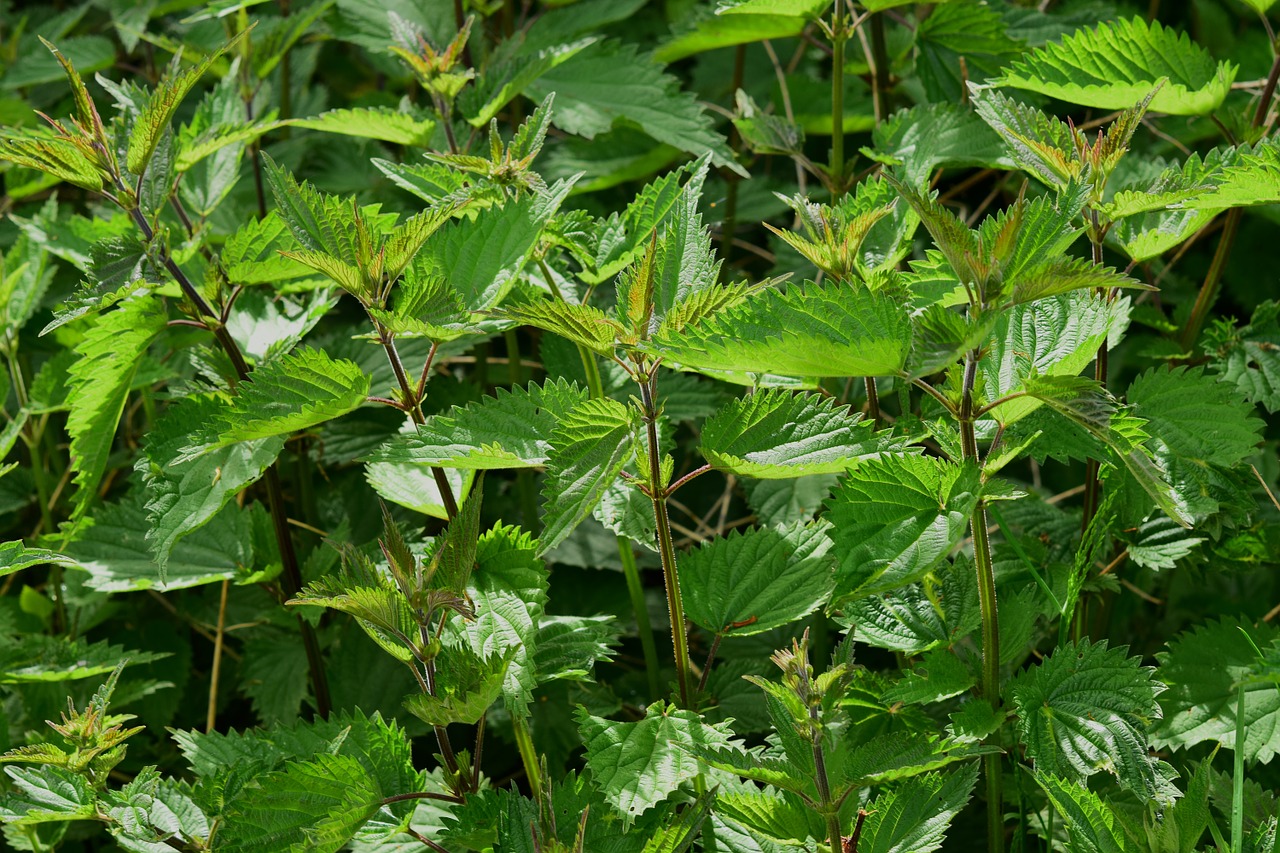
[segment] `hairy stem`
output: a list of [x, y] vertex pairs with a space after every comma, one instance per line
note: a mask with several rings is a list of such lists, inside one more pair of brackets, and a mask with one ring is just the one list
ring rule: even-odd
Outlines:
[[[1085, 496], [1082, 517], [1082, 531], [1087, 529], [1098, 507], [1101, 487], [1099, 461], [1090, 458], [1086, 464]], [[1103, 264], [1102, 239], [1097, 210], [1090, 210], [1091, 227], [1089, 231], [1092, 253], [1092, 260], [1095, 266], [1099, 267]], [[1105, 390], [1107, 386], [1109, 367], [1109, 352], [1107, 340], [1103, 339], [1095, 360], [1095, 379]]]
[[525, 718], [519, 714], [513, 713], [512, 718], [513, 729], [518, 751], [524, 768], [531, 793], [536, 801], [541, 802], [543, 798], [543, 785], [540, 762]]
[[660, 450], [657, 423], [658, 415], [654, 400], [655, 395], [656, 367], [655, 372], [639, 383], [648, 443], [649, 480], [668, 606], [680, 702], [683, 708], [691, 708], [690, 670], [685, 619], [677, 571], [674, 542], [672, 537], [662, 479]]
[[225, 633], [225, 623], [229, 585], [229, 581], [225, 580], [221, 584], [220, 601], [216, 629], [214, 651], [210, 679], [209, 696], [206, 717], [206, 733], [214, 732], [216, 725], [217, 697]]
[[1244, 750], [1246, 734], [1245, 719], [1245, 683], [1243, 678], [1237, 688], [1235, 739], [1233, 758], [1233, 782], [1231, 820], [1231, 853], [1242, 853], [1244, 838], [1243, 822], [1244, 802]]
[[[988, 535], [985, 503], [980, 500], [975, 506], [971, 520], [974, 558], [982, 623], [982, 694], [996, 711], [1001, 706], [998, 614], [993, 563]], [[988, 853], [1002, 853], [1004, 846], [1001, 763], [998, 755], [985, 756], [983, 762], [988, 802]], [[976, 465], [979, 458], [974, 426], [975, 414], [973, 396], [979, 352], [971, 349], [966, 358], [959, 418], [964, 458]]]

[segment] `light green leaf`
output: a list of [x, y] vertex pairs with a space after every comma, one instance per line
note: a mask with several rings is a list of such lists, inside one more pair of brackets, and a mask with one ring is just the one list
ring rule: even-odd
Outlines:
[[1216, 63], [1206, 50], [1190, 41], [1189, 37], [1139, 17], [1098, 24], [1032, 51], [1005, 69], [1003, 75], [992, 82], [997, 85], [1028, 90], [1076, 104], [1104, 109], [1125, 109], [1142, 100], [1163, 78], [1167, 81], [1149, 105], [1153, 112], [1181, 115], [1202, 115], [1215, 110], [1222, 102], [1234, 81], [1237, 67], [1229, 62]]
[[59, 565], [69, 568], [80, 568], [75, 560], [62, 554], [40, 548], [27, 548], [21, 540], [0, 543], [0, 577], [15, 573], [24, 569], [40, 565]]
[[1157, 437], [1173, 454], [1198, 466], [1213, 465], [1228, 467], [1238, 464], [1253, 454], [1261, 436], [1263, 423], [1249, 403], [1239, 398], [1237, 389], [1227, 382], [1206, 374], [1201, 367], [1172, 369], [1154, 369], [1141, 374], [1132, 382], [1126, 395], [1130, 410], [1149, 424], [1148, 432]]
[[365, 107], [361, 108], [330, 110], [312, 118], [291, 119], [285, 123], [311, 130], [379, 140], [409, 147], [416, 147], [428, 145], [436, 123], [430, 119], [422, 118], [387, 107]]
[[[1160, 698], [1165, 720], [1152, 733], [1152, 741], [1161, 746], [1180, 750], [1205, 742], [1217, 742], [1229, 749], [1243, 749], [1247, 761], [1270, 762], [1280, 750], [1280, 683], [1250, 678], [1261, 668], [1256, 648], [1266, 649], [1280, 639], [1280, 629], [1268, 623], [1255, 624], [1232, 617], [1213, 621], [1182, 634], [1168, 644], [1168, 651], [1157, 654], [1159, 678], [1170, 686]], [[1238, 686], [1244, 680], [1244, 711], [1245, 741], [1239, 745], [1236, 737]]]
[[582, 520], [587, 517], [616, 478], [633, 450], [636, 426], [634, 411], [626, 406], [610, 399], [593, 399], [580, 404], [565, 414], [551, 437], [547, 465], [547, 478], [543, 490], [545, 504], [539, 552], [544, 553], [562, 542]]
[[1082, 783], [1087, 777], [1106, 770], [1146, 801], [1157, 793], [1156, 767], [1149, 754], [1146, 731], [1161, 716], [1156, 697], [1164, 687], [1152, 678], [1153, 668], [1140, 666], [1140, 658], [1127, 656], [1127, 647], [1109, 648], [1105, 641], [1092, 645], [1087, 639], [1059, 646], [1049, 657], [1019, 674], [1008, 689], [1018, 713], [1019, 734], [1038, 772], [1057, 775]]
[[936, 771], [960, 761], [966, 761], [982, 755], [1000, 752], [999, 747], [963, 745], [913, 732], [897, 731], [875, 737], [854, 750], [844, 761], [842, 786], [860, 788], [893, 782]]
[[[294, 279], [310, 273], [308, 267], [281, 254], [282, 250], [295, 248], [288, 226], [276, 211], [270, 211], [264, 219], [250, 218], [228, 237], [219, 255], [230, 280], [245, 285], [270, 283]], [[233, 321], [238, 312], [232, 314]]]
[[143, 652], [131, 650], [103, 641], [92, 643], [80, 638], [74, 640], [38, 634], [29, 634], [19, 637], [0, 637], [0, 684], [60, 683], [107, 675], [123, 663], [142, 664], [168, 657], [168, 653]]
[[915, 668], [904, 673], [903, 677], [883, 695], [886, 701], [913, 704], [938, 702], [967, 692], [976, 683], [972, 672], [954, 653], [946, 649], [938, 649], [926, 653]]
[[858, 853], [929, 853], [941, 846], [950, 822], [967, 803], [978, 774], [977, 761], [971, 767], [946, 774], [934, 773], [913, 779], [891, 792], [876, 797], [867, 807], [869, 814], [864, 823]]
[[895, 592], [884, 595], [872, 595], [849, 603], [842, 610], [841, 622], [848, 625], [859, 642], [894, 651], [915, 654], [933, 649], [949, 641], [949, 632], [933, 602], [923, 594], [918, 584], [913, 584]]
[[704, 423], [700, 451], [716, 469], [744, 476], [772, 479], [784, 479], [824, 473], [842, 473], [854, 462], [905, 450], [905, 443], [888, 435], [877, 435], [873, 423], [850, 413], [833, 399], [813, 394], [795, 394], [779, 389], [769, 389], [732, 401]]
[[713, 163], [745, 175], [722, 136], [714, 131], [710, 117], [690, 93], [681, 91], [676, 78], [665, 73], [657, 63], [639, 54], [636, 47], [616, 40], [595, 43], [525, 87], [524, 93], [537, 102], [553, 91], [556, 95], [555, 124], [565, 131], [590, 138], [610, 130], [619, 122], [632, 123], [660, 142], [696, 155], [711, 152]]
[[611, 647], [617, 645], [620, 627], [616, 619], [610, 616], [591, 617], [555, 615], [543, 617], [539, 622], [535, 648], [534, 665], [539, 683], [555, 680], [591, 681], [595, 661], [612, 659], [614, 653]]
[[617, 337], [624, 333], [623, 327], [601, 310], [593, 306], [568, 303], [560, 300], [548, 298], [506, 306], [500, 313], [501, 317], [526, 325], [530, 325], [559, 335], [596, 353], [607, 357], [615, 353]]
[[781, 290], [769, 289], [702, 322], [688, 325], [680, 332], [663, 332], [651, 342], [653, 351], [687, 368], [806, 377], [882, 376], [895, 374], [903, 365], [910, 346], [910, 324], [906, 308], [900, 300], [862, 288], [831, 284], [809, 284]]
[[567, 412], [588, 399], [587, 392], [560, 378], [541, 385], [531, 384], [526, 388], [497, 389], [495, 396], [431, 417], [413, 433], [401, 433], [380, 448], [369, 459], [376, 461], [459, 468], [492, 469], [537, 467], [547, 464], [553, 432]]
[[24, 826], [53, 822], [84, 820], [93, 818], [96, 813], [96, 797], [85, 776], [60, 768], [46, 766], [31, 768], [4, 767], [16, 791], [0, 798], [0, 820], [9, 825]]
[[958, 168], [986, 168], [1009, 169], [1013, 164], [999, 137], [971, 111], [953, 103], [940, 102], [920, 105], [896, 111], [872, 131], [872, 149], [863, 149], [865, 153], [882, 163], [900, 165], [909, 185], [922, 190], [933, 171], [939, 167]]
[[1137, 848], [1125, 832], [1120, 820], [1113, 811], [1098, 795], [1077, 783], [1048, 773], [1033, 773], [1036, 781], [1048, 796], [1056, 811], [1062, 816], [1069, 830], [1072, 853], [1136, 853]]
[[201, 434], [201, 440], [190, 445], [184, 452], [191, 458], [235, 443], [273, 437], [312, 427], [353, 411], [364, 403], [369, 392], [370, 379], [356, 363], [345, 360], [334, 360], [320, 350], [301, 348], [254, 371], [250, 379], [239, 386], [237, 394]]
[[164, 585], [172, 551], [178, 541], [207, 523], [243, 489], [259, 479], [276, 458], [284, 444], [284, 436], [278, 436], [237, 443], [194, 458], [183, 458], [180, 452], [222, 412], [220, 402], [211, 396], [188, 398], [167, 409], [163, 418], [157, 420], [149, 434], [144, 454], [134, 468], [142, 475], [147, 495], [146, 508], [151, 527], [147, 534], [159, 571], [159, 582]]
[[[730, 7], [718, 15], [698, 15], [666, 41], [662, 43], [654, 53], [654, 59], [662, 63], [671, 63], [690, 56], [719, 48], [768, 40], [790, 38], [799, 35], [810, 21], [801, 14], [773, 13], [727, 14], [741, 7]], [[795, 4], [778, 3], [779, 8]], [[829, 5], [829, 0], [822, 0], [821, 6]]]
[[404, 705], [406, 710], [433, 726], [445, 726], [455, 723], [474, 725], [500, 696], [510, 660], [515, 649], [513, 645], [505, 655], [493, 654], [483, 658], [462, 647], [448, 649], [436, 659], [435, 694], [415, 693], [406, 698]]
[[728, 746], [728, 739], [722, 728], [704, 725], [696, 713], [676, 710], [660, 701], [648, 706], [644, 719], [634, 723], [614, 722], [590, 715], [585, 709], [579, 709], [576, 716], [586, 749], [587, 764], [609, 803], [625, 815], [634, 818], [666, 799], [682, 784], [695, 778], [699, 771], [698, 759], [687, 750]]
[[824, 605], [834, 586], [834, 564], [826, 521], [805, 523], [800, 522], [776, 528], [758, 528], [742, 533], [733, 530], [728, 536], [713, 539], [681, 556], [677, 563], [687, 617], [702, 628], [716, 633], [739, 636], [760, 633], [794, 622]]
[[1280, 409], [1280, 302], [1268, 300], [1257, 307], [1247, 325], [1237, 328], [1234, 323], [1224, 319], [1217, 320], [1206, 332], [1205, 348], [1211, 359], [1211, 368], [1253, 403], [1261, 405], [1273, 413]]
[[[365, 479], [380, 497], [398, 505], [435, 518], [447, 519], [447, 512], [438, 486], [430, 469], [415, 464], [403, 463], [372, 462], [365, 465]], [[475, 475], [475, 470], [445, 469], [445, 475], [455, 496], [465, 495], [469, 491]]]
[[117, 310], [103, 315], [75, 348], [80, 357], [70, 369], [67, 430], [71, 438], [72, 465], [78, 490], [75, 497], [75, 518], [82, 518], [96, 496], [97, 487], [105, 471], [118, 424], [136, 371], [151, 342], [164, 330], [166, 318], [162, 306], [150, 299], [136, 299]]
[[933, 457], [917, 456], [897, 456], [857, 463], [829, 501], [826, 518], [834, 525], [831, 534], [838, 562], [836, 601], [845, 601], [899, 589], [923, 577], [938, 565], [965, 533], [981, 487], [976, 469]]

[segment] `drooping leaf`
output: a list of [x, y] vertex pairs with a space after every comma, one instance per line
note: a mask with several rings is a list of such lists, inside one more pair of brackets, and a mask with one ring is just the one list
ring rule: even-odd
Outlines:
[[834, 586], [834, 563], [826, 522], [797, 523], [777, 528], [760, 528], [712, 540], [678, 558], [677, 564], [687, 618], [707, 630], [728, 635], [755, 634], [791, 623], [824, 605]]
[[15, 573], [24, 569], [40, 565], [60, 565], [71, 568], [79, 567], [74, 559], [46, 549], [26, 547], [21, 540], [0, 543], [0, 577]]
[[843, 473], [852, 463], [905, 449], [904, 444], [888, 435], [877, 435], [873, 423], [851, 414], [832, 399], [808, 394], [793, 394], [779, 389], [771, 389], [733, 400], [705, 422], [700, 451], [715, 468], [742, 476], [771, 479], [784, 479], [826, 473]]
[[651, 344], [653, 351], [687, 368], [806, 377], [894, 375], [902, 366], [909, 350], [910, 324], [904, 305], [885, 294], [845, 286], [808, 284], [781, 290], [769, 289], [710, 318], [685, 327], [683, 331], [660, 334]]
[[547, 480], [543, 490], [546, 501], [539, 551], [544, 553], [562, 542], [594, 508], [606, 490], [618, 476], [633, 449], [635, 428], [634, 413], [630, 408], [610, 399], [592, 399], [577, 405], [563, 416], [551, 437], [547, 463]]
[[561, 379], [525, 388], [497, 389], [493, 397], [431, 417], [413, 433], [397, 435], [370, 457], [373, 461], [404, 462], [434, 466], [483, 469], [536, 467], [547, 464], [552, 435], [563, 417], [589, 397], [584, 390]]
[[1161, 79], [1168, 80], [1149, 105], [1152, 111], [1176, 115], [1201, 115], [1215, 110], [1227, 95], [1238, 68], [1230, 62], [1217, 63], [1205, 49], [1192, 43], [1188, 36], [1139, 17], [1100, 24], [1038, 48], [1006, 68], [1002, 76], [993, 81], [998, 85], [1023, 89], [1082, 105], [1105, 109], [1125, 109], [1145, 98]]
[[288, 120], [288, 124], [312, 130], [380, 140], [406, 146], [415, 147], [429, 144], [435, 125], [435, 121], [385, 107], [362, 107], [364, 108], [330, 110], [314, 117]]
[[236, 395], [203, 432], [200, 441], [190, 444], [187, 453], [195, 456], [240, 442], [274, 437], [309, 428], [349, 413], [365, 403], [370, 387], [370, 377], [354, 362], [333, 359], [321, 351], [303, 347], [254, 371], [249, 380], [239, 385]]
[[827, 519], [832, 523], [831, 538], [835, 544], [834, 553], [839, 562], [835, 601], [847, 601], [899, 589], [923, 577], [943, 560], [964, 533], [981, 490], [976, 469], [926, 456], [896, 456], [857, 463], [828, 503]]
[[688, 749], [728, 745], [728, 739], [722, 728], [705, 725], [694, 712], [676, 710], [660, 701], [648, 706], [644, 719], [637, 722], [615, 722], [592, 716], [582, 708], [575, 714], [586, 748], [586, 760], [594, 778], [602, 788], [607, 800], [622, 813], [633, 818], [639, 816], [672, 794], [682, 783], [690, 781], [698, 775], [698, 761]]
[[61, 768], [45, 766], [32, 768], [4, 767], [16, 791], [0, 798], [0, 819], [7, 824], [19, 826], [91, 819], [96, 815], [95, 796], [87, 777]]
[[859, 846], [860, 853], [929, 853], [941, 846], [951, 821], [967, 802], [977, 778], [978, 768], [975, 761], [967, 768], [948, 773], [934, 773], [912, 779], [893, 791], [878, 796], [867, 809], [870, 814], [865, 820]]
[[1093, 644], [1087, 640], [1060, 646], [1039, 665], [1023, 670], [1008, 689], [1018, 713], [1019, 732], [1037, 772], [1060, 776], [1079, 782], [1100, 771], [1110, 772], [1124, 785], [1148, 800], [1157, 792], [1156, 768], [1149, 754], [1146, 732], [1161, 715], [1156, 699], [1163, 686], [1152, 678], [1154, 669], [1140, 667], [1140, 659], [1128, 657], [1125, 647], [1109, 648], [1105, 642]]
[[[1178, 636], [1168, 644], [1168, 651], [1157, 654], [1159, 678], [1170, 686], [1161, 699], [1165, 720], [1151, 735], [1155, 744], [1181, 750], [1206, 741], [1219, 743], [1230, 749], [1242, 748], [1248, 761], [1270, 762], [1280, 749], [1280, 684], [1250, 677], [1261, 668], [1256, 648], [1268, 649], [1280, 636], [1280, 630], [1267, 623], [1253, 624], [1232, 617], [1210, 622]], [[1245, 741], [1242, 746], [1236, 739], [1238, 684], [1245, 681], [1244, 715]]]
[[436, 659], [435, 694], [415, 693], [406, 698], [404, 705], [406, 710], [433, 726], [445, 726], [455, 723], [474, 725], [500, 696], [513, 647], [505, 655], [495, 654], [482, 658], [463, 648], [449, 649]]
[[166, 318], [162, 307], [150, 299], [139, 299], [103, 316], [88, 332], [76, 349], [80, 357], [70, 369], [67, 430], [71, 437], [72, 464], [78, 489], [75, 499], [75, 517], [82, 517], [96, 496], [97, 487], [105, 471], [118, 424], [136, 371], [148, 347], [164, 328]]
[[144, 664], [167, 657], [168, 653], [144, 652], [129, 650], [105, 640], [91, 643], [82, 638], [72, 639], [35, 634], [19, 637], [0, 637], [0, 684], [57, 683], [107, 675], [127, 660], [128, 664]]

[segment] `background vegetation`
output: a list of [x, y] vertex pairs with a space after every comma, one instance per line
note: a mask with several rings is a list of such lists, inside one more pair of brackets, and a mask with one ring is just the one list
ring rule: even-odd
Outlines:
[[0, 20], [0, 316], [0, 540], [0, 824], [12, 850], [673, 851], [923, 853], [936, 849], [1273, 853], [1276, 846], [1280, 692], [1280, 531], [1274, 413], [1280, 406], [1280, 315], [1275, 257], [1280, 151], [1272, 137], [1280, 62], [1266, 0], [1199, 0], [1135, 8], [1103, 2], [556, 0], [95, 1], [5, 5]]

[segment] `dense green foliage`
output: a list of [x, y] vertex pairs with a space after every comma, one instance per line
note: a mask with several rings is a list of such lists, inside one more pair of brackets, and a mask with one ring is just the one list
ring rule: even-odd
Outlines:
[[1207, 0], [1134, 9], [1103, 0], [904, 3], [899, 0], [218, 0], [89, 0], [0, 9], [0, 404], [0, 825], [10, 850], [680, 853], [929, 853], [934, 850], [1093, 853], [1276, 853], [1280, 723], [1280, 504], [1275, 499], [1280, 330], [1275, 253], [1280, 147], [1272, 134], [1280, 58], [1265, 0]]

